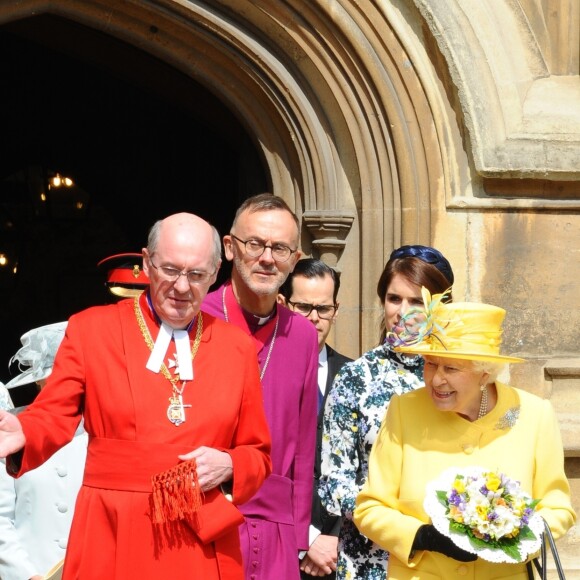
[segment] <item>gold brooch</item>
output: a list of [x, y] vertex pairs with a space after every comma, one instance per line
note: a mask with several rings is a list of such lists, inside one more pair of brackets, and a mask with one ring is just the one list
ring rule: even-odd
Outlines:
[[495, 429], [507, 429], [513, 427], [516, 423], [519, 417], [520, 411], [520, 406], [516, 406], [509, 409], [498, 421], [495, 426]]

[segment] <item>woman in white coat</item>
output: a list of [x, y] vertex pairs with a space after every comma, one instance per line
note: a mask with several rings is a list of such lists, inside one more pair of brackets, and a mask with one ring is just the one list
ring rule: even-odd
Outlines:
[[[77, 494], [81, 484], [86, 456], [87, 436], [81, 424], [73, 440], [38, 468], [17, 479], [7, 475], [4, 465], [0, 465], [0, 580], [38, 580], [44, 578], [48, 571], [54, 568], [64, 557]], [[22, 346], [11, 361], [18, 361], [20, 369], [29, 367], [5, 386], [9, 388], [36, 382], [41, 388], [51, 372], [55, 354], [64, 336], [66, 321], [34, 329], [21, 336]], [[19, 413], [24, 408], [17, 408], [12, 412]]]

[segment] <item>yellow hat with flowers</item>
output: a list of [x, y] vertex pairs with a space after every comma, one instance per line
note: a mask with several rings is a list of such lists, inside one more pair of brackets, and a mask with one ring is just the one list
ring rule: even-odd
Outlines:
[[387, 340], [396, 351], [411, 354], [503, 363], [524, 363], [524, 359], [500, 354], [502, 327], [506, 311], [499, 307], [483, 303], [465, 302], [446, 303], [442, 301], [446, 293], [431, 296], [427, 288], [422, 288], [424, 307], [410, 309], [398, 324], [399, 332], [391, 332], [387, 334]]

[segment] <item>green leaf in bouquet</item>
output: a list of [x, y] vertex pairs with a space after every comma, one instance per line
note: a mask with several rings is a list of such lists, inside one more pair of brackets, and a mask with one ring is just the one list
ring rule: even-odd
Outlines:
[[438, 500], [443, 506], [447, 508], [448, 506], [447, 493], [444, 491], [439, 490], [435, 492]]
[[522, 540], [535, 540], [536, 536], [533, 532], [528, 526], [525, 526], [521, 528], [519, 535], [519, 539]]
[[469, 533], [469, 528], [464, 524], [457, 522], [453, 520], [449, 520], [449, 527], [450, 531], [453, 531], [457, 533], [464, 534], [464, 535]]
[[470, 534], [469, 537], [470, 543], [476, 548], [484, 549], [487, 548], [494, 547], [489, 543], [482, 539], [477, 537]]
[[504, 537], [498, 544], [501, 549], [510, 557], [518, 562], [522, 562], [522, 557], [518, 545], [519, 543], [517, 539], [513, 538], [505, 539]]

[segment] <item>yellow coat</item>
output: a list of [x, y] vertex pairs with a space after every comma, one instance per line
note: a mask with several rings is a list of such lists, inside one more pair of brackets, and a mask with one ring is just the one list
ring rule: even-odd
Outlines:
[[[453, 467], [480, 466], [492, 470], [497, 470], [520, 482], [523, 490], [542, 500], [538, 507], [539, 512], [546, 520], [556, 538], [562, 536], [574, 523], [576, 516], [571, 506], [569, 485], [564, 472], [563, 448], [557, 420], [550, 402], [524, 391], [497, 383], [498, 400], [494, 409], [481, 419], [471, 422], [454, 413], [438, 411], [425, 387], [393, 398], [370, 456], [368, 480], [357, 499], [354, 521], [363, 534], [390, 552], [388, 579], [403, 580], [418, 578], [422, 580], [458, 578], [487, 580], [496, 579], [527, 579], [525, 564], [493, 564], [480, 558], [474, 562], [462, 563], [436, 552], [420, 551], [410, 560], [409, 556], [417, 528], [431, 520], [423, 508], [426, 484], [438, 478], [443, 470]], [[518, 413], [515, 422], [507, 419]]]

